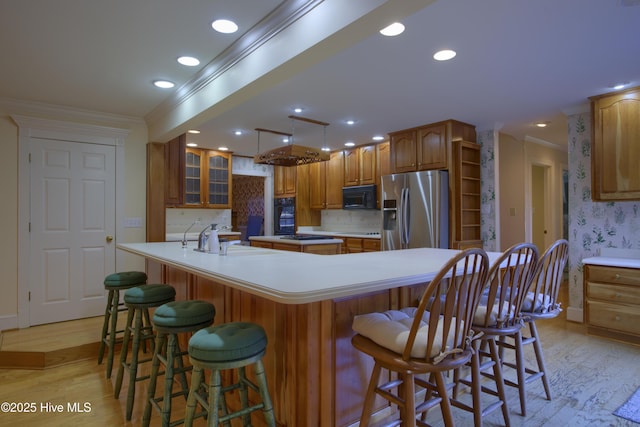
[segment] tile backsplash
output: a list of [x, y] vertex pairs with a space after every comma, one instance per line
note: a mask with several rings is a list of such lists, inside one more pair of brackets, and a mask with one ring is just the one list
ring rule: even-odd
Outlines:
[[323, 210], [321, 216], [322, 229], [325, 230], [345, 232], [379, 232], [381, 228], [381, 212], [378, 210]]
[[196, 224], [191, 231], [198, 232], [207, 225], [214, 223], [220, 226], [225, 225], [231, 227], [231, 209], [192, 209], [166, 208], [166, 233], [183, 233], [195, 220], [201, 224]]

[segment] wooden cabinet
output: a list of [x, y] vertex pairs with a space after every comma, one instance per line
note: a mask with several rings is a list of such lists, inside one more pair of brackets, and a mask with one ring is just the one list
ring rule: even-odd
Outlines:
[[377, 193], [376, 207], [379, 209], [381, 208], [381, 198], [382, 194], [381, 177], [392, 173], [391, 169], [390, 156], [390, 142], [385, 142], [376, 145], [376, 169], [377, 171], [375, 175], [376, 180], [375, 181]]
[[310, 180], [309, 184], [310, 202], [311, 209], [342, 209], [342, 188], [344, 185], [344, 168], [343, 164], [344, 154], [343, 150], [331, 153], [329, 161], [314, 163], [309, 165]]
[[184, 166], [185, 162], [186, 139], [186, 135], [183, 134], [164, 144], [164, 149], [165, 177], [164, 181], [165, 197], [165, 206], [179, 206], [183, 204], [184, 198], [185, 172]]
[[584, 294], [585, 320], [589, 333], [640, 344], [640, 269], [585, 264], [584, 275]]
[[391, 155], [391, 167], [394, 173], [399, 173], [425, 170], [448, 169], [451, 150], [451, 142], [457, 140], [476, 141], [475, 126], [453, 120], [446, 121], [435, 123], [414, 128], [390, 133]]
[[230, 153], [225, 153], [212, 150], [204, 150], [186, 147], [185, 152], [184, 174], [185, 178], [183, 206], [214, 208], [231, 208], [232, 201], [231, 186], [232, 158]]
[[343, 237], [335, 237], [338, 238], [342, 238], [344, 242], [343, 249], [343, 253], [351, 253], [372, 252], [380, 250], [380, 240], [378, 239], [365, 238]]
[[471, 247], [482, 247], [481, 234], [481, 214], [480, 145], [465, 141], [454, 141], [454, 176], [453, 197], [451, 203], [452, 210], [455, 214], [455, 221], [453, 225], [455, 235], [451, 247], [459, 249], [465, 249]]
[[640, 157], [640, 86], [623, 91], [591, 98], [592, 122], [592, 145], [591, 149], [592, 169], [592, 198], [596, 201], [627, 200], [640, 200], [640, 169], [637, 164]]
[[375, 145], [366, 145], [344, 151], [344, 186], [353, 186], [375, 184], [376, 178], [376, 152]]
[[308, 244], [300, 244], [288, 243], [285, 241], [272, 242], [260, 241], [251, 240], [251, 246], [256, 247], [278, 250], [298, 252], [309, 253], [321, 255], [333, 255], [341, 253], [341, 244], [339, 243], [316, 244], [312, 243]]
[[447, 170], [449, 174], [449, 193], [450, 197], [449, 224], [449, 239], [451, 248], [458, 249], [473, 247], [482, 247], [480, 231], [481, 216], [480, 169], [480, 146], [475, 143], [476, 139], [475, 126], [453, 120], [445, 121], [390, 133], [390, 165], [391, 173], [402, 173], [426, 170]]
[[297, 166], [274, 166], [274, 196], [279, 197], [295, 197], [296, 190]]

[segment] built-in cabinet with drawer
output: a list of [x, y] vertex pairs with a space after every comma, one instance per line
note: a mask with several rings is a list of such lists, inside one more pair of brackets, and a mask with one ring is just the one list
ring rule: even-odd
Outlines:
[[354, 186], [376, 184], [376, 149], [375, 145], [365, 145], [344, 151], [344, 186]]
[[402, 173], [429, 170], [447, 170], [449, 174], [449, 200], [450, 204], [449, 225], [449, 239], [451, 248], [462, 249], [473, 247], [482, 247], [480, 231], [481, 216], [480, 195], [480, 147], [476, 142], [475, 126], [454, 120], [448, 120], [390, 133], [390, 168], [392, 173]]
[[352, 253], [371, 252], [380, 251], [380, 239], [367, 238], [343, 237], [342, 238], [344, 242], [343, 247], [343, 253]]
[[592, 121], [592, 144], [591, 148], [592, 170], [592, 198], [596, 201], [629, 200], [640, 200], [640, 169], [637, 164], [640, 157], [640, 86], [631, 89], [603, 95], [591, 97]]
[[640, 269], [598, 265], [585, 264], [584, 273], [584, 296], [585, 322], [588, 328], [588, 332], [593, 334], [640, 344]]
[[313, 243], [305, 244], [301, 244], [287, 243], [286, 241], [268, 242], [269, 241], [251, 240], [251, 246], [269, 249], [288, 251], [308, 253], [320, 255], [331, 255], [340, 254], [342, 250], [340, 243], [327, 243], [317, 244]]

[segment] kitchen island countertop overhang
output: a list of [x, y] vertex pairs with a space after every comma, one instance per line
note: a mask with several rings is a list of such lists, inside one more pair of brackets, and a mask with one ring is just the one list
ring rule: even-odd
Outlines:
[[[192, 247], [184, 248], [177, 242], [159, 242], [155, 243], [129, 243], [117, 244], [119, 249], [211, 279], [231, 287], [284, 304], [303, 304], [358, 295], [366, 293], [429, 282], [444, 264], [459, 251], [450, 249], [427, 248], [335, 255], [320, 255], [282, 251], [244, 246], [230, 246], [226, 256], [196, 252]], [[499, 253], [489, 253], [490, 262], [498, 257]]]

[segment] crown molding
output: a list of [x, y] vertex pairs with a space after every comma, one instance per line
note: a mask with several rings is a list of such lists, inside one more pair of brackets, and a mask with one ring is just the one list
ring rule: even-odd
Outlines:
[[222, 75], [243, 59], [250, 55], [279, 33], [323, 2], [325, 0], [293, 0], [283, 2], [216, 57], [191, 79], [185, 83], [145, 116], [147, 122], [151, 123], [164, 116], [195, 95]]
[[88, 121], [102, 123], [107, 123], [114, 126], [126, 126], [146, 124], [144, 118], [140, 117], [121, 115], [88, 110], [65, 106], [10, 98], [4, 98], [0, 97], [0, 108], [9, 112], [9, 115], [42, 116], [50, 117], [57, 119], [72, 120], [82, 122]]

